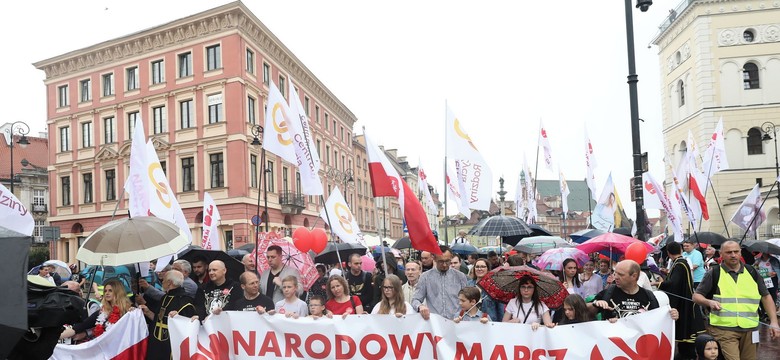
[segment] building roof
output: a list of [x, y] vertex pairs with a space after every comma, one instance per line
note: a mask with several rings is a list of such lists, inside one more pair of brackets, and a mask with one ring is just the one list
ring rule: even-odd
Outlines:
[[[568, 180], [567, 183], [570, 189], [570, 193], [567, 199], [568, 201], [568, 207], [570, 211], [585, 211], [592, 210], [595, 206], [595, 202], [590, 198], [587, 183], [583, 180]], [[541, 197], [560, 196], [559, 180], [537, 180], [537, 190]], [[590, 209], [588, 205], [588, 200], [590, 200]]]
[[[18, 144], [14, 144], [14, 172], [18, 174], [24, 169], [40, 168], [45, 169], [48, 167], [48, 139], [35, 137], [27, 136], [27, 140], [31, 143], [25, 147]], [[0, 141], [0, 179], [10, 179], [11, 173], [10, 153], [11, 149], [6, 140], [7, 133], [0, 133], [2, 137], [2, 141]], [[13, 141], [16, 142], [19, 140], [20, 136], [14, 134]], [[28, 166], [24, 167], [21, 160], [27, 160]]]

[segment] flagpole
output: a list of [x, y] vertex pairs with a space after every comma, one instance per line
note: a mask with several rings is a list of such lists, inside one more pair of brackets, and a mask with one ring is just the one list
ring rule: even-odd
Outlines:
[[444, 216], [445, 230], [444, 234], [445, 240], [445, 246], [448, 246], [448, 217], [447, 212], [448, 208], [447, 195], [449, 189], [447, 182], [447, 160], [448, 162], [447, 153], [447, 112], [448, 104], [445, 98], [445, 119], [444, 126], [445, 142], [444, 171], [444, 208]]
[[[588, 190], [588, 209], [589, 213], [588, 220], [588, 227], [589, 229], [592, 225], [592, 210], [591, 208], [592, 194], [589, 186], [587, 186]], [[588, 178], [585, 179], [587, 185]]]
[[[767, 200], [771, 193], [774, 189], [777, 184], [777, 181], [775, 181], [770, 188], [767, 193], [767, 196], [763, 198], [763, 200], [760, 205], [758, 209], [757, 208], [754, 215], [751, 219], [750, 223], [749, 223], [745, 232], [740, 240], [739, 244], [741, 246], [747, 235], [747, 233], [751, 230], [749, 230], [752, 226], [756, 219], [760, 213], [760, 211], [764, 204]], [[758, 237], [758, 229], [756, 229], [756, 240]], [[760, 193], [760, 187], [759, 189], [759, 195]]]
[[536, 157], [536, 161], [533, 180], [533, 196], [535, 197], [537, 187], [538, 171], [538, 165], [540, 141], [539, 139], [541, 130], [541, 119], [540, 117], [540, 122], [539, 129], [537, 132], [537, 144]]

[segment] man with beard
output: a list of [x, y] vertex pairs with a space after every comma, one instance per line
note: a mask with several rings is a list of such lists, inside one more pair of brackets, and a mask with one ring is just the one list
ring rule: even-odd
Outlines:
[[664, 281], [660, 283], [659, 290], [670, 294], [669, 299], [670, 306], [678, 310], [680, 317], [675, 323], [675, 334], [678, 352], [677, 359], [692, 359], [696, 357], [695, 350], [695, 339], [704, 329], [704, 323], [699, 310], [695, 308], [695, 304], [687, 300], [692, 298], [694, 288], [691, 268], [688, 262], [682, 255], [682, 246], [676, 242], [672, 242], [666, 245], [666, 250], [672, 265]]
[[[243, 290], [243, 296], [233, 301], [224, 308], [224, 310], [245, 311], [256, 311], [261, 314], [274, 309], [274, 304], [272, 299], [263, 294], [260, 293], [260, 282], [258, 277], [254, 272], [246, 271], [239, 278], [241, 286]], [[218, 309], [213, 312], [218, 315]]]
[[191, 297], [187, 296], [183, 287], [184, 275], [180, 272], [176, 270], [170, 270], [165, 275], [163, 282], [163, 287], [165, 294], [161, 300], [158, 308], [150, 309], [142, 305], [139, 306], [147, 318], [152, 319], [154, 325], [150, 332], [147, 353], [147, 360], [154, 360], [158, 359], [163, 360], [170, 359], [171, 355], [171, 347], [168, 329], [168, 321], [169, 317], [179, 315], [187, 317], [194, 317], [196, 310]]
[[194, 279], [199, 285], [203, 285], [209, 281], [208, 270], [208, 263], [206, 259], [201, 256], [197, 256], [194, 260], [192, 264], [192, 270], [195, 278]]
[[[344, 277], [347, 281], [350, 295], [358, 296], [363, 305], [365, 313], [370, 313], [374, 296], [372, 284], [372, 274], [362, 270], [362, 257], [358, 254], [352, 254], [349, 258], [348, 266], [349, 270]], [[377, 267], [382, 266], [377, 263]]]
[[201, 286], [196, 296], [195, 302], [199, 317], [204, 320], [215, 308], [223, 309], [231, 302], [243, 296], [240, 286], [234, 281], [226, 278], [227, 271], [224, 263], [218, 259], [210, 263], [208, 268], [209, 282]]

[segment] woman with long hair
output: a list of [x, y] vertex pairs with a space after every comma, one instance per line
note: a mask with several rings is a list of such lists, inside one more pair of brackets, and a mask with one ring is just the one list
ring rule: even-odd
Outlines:
[[522, 276], [518, 283], [518, 294], [516, 298], [512, 300], [507, 304], [506, 311], [503, 318], [503, 322], [530, 324], [533, 330], [537, 330], [541, 323], [548, 327], [555, 326], [552, 322], [549, 310], [545, 304], [541, 302], [537, 289], [536, 281], [530, 276]]
[[581, 295], [581, 291], [582, 283], [578, 275], [578, 266], [575, 260], [571, 258], [568, 258], [563, 261], [562, 271], [560, 272], [559, 279], [564, 285], [570, 294], [577, 294]]
[[87, 331], [91, 329], [92, 337], [98, 337], [110, 329], [123, 316], [128, 312], [134, 309], [122, 283], [116, 279], [111, 279], [104, 284], [100, 310], [91, 315], [88, 319], [81, 323], [75, 325], [71, 328], [66, 330], [62, 333], [61, 338], [71, 337], [79, 334], [78, 338], [84, 338]]
[[487, 260], [483, 258], [477, 259], [469, 273], [468, 278], [468, 286], [475, 286], [480, 290], [482, 299], [480, 307], [481, 312], [487, 314], [491, 321], [499, 322], [503, 319], [504, 315], [505, 304], [495, 299], [482, 290], [477, 284], [489, 271], [489, 264]]
[[328, 300], [325, 305], [326, 310], [335, 315], [363, 314], [363, 305], [358, 296], [350, 296], [349, 291], [349, 286], [346, 279], [338, 275], [333, 275], [328, 278], [326, 292], [327, 290]]
[[404, 301], [402, 290], [402, 284], [400, 278], [394, 274], [389, 274], [384, 279], [381, 287], [382, 291], [382, 295], [381, 299], [377, 305], [373, 307], [371, 314], [394, 314], [398, 317], [407, 314], [411, 314], [413, 313], [411, 305], [408, 302]]
[[569, 294], [564, 300], [563, 309], [565, 314], [559, 324], [572, 324], [590, 321], [592, 320], [587, 309], [584, 299], [580, 295], [574, 294]]

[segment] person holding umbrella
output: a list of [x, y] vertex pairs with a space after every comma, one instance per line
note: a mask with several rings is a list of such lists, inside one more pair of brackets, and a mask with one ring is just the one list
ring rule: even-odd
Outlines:
[[503, 322], [529, 324], [531, 325], [532, 330], [537, 330], [542, 322], [546, 327], [554, 327], [548, 307], [541, 301], [537, 289], [536, 282], [531, 275], [520, 277], [518, 284], [518, 294], [516, 298], [512, 300], [507, 304], [506, 311], [503, 317]]
[[489, 265], [486, 259], [477, 259], [472, 269], [469, 274], [468, 286], [474, 286], [481, 292], [481, 305], [480, 309], [482, 313], [487, 314], [491, 321], [501, 322], [504, 317], [505, 305], [491, 296], [478, 286], [479, 281], [489, 272]]

